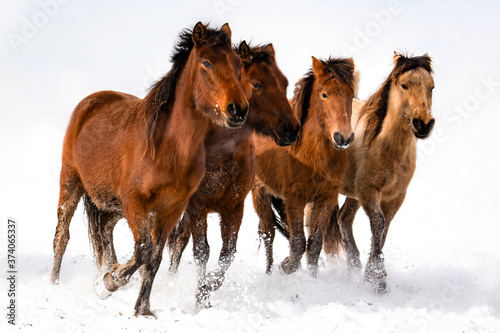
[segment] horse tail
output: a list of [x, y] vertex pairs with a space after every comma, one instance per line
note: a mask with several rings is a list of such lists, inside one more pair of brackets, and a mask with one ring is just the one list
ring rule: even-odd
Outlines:
[[290, 239], [290, 233], [288, 225], [286, 212], [285, 209], [285, 204], [282, 199], [274, 196], [271, 196], [273, 222], [276, 228], [286, 239]]
[[102, 239], [102, 233], [100, 223], [100, 214], [98, 209], [89, 196], [86, 192], [83, 197], [84, 207], [87, 216], [88, 222], [88, 226], [89, 240], [93, 251], [93, 255], [96, 261], [99, 268], [104, 261], [104, 249]]
[[339, 208], [337, 204], [332, 212], [329, 220], [328, 220], [324, 230], [323, 237], [323, 245], [325, 253], [332, 256], [339, 255], [341, 250], [343, 249], [342, 235], [338, 221], [338, 214]]

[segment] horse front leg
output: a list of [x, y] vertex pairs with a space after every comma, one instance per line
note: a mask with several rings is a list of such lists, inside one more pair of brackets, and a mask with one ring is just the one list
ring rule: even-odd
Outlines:
[[325, 196], [324, 198], [316, 198], [311, 205], [307, 228], [309, 232], [307, 243], [307, 257], [308, 269], [313, 277], [317, 277], [318, 261], [323, 245], [323, 236], [326, 223], [328, 223], [332, 213], [337, 204], [338, 193], [333, 193], [335, 194]]
[[134, 314], [136, 317], [141, 316], [152, 317], [156, 318], [150, 308], [150, 297], [154, 280], [162, 260], [162, 256], [168, 236], [177, 223], [182, 213], [186, 206], [186, 203], [181, 203], [168, 211], [162, 212], [157, 212], [156, 218], [153, 223], [152, 233], [152, 238], [153, 242], [151, 254], [149, 260], [145, 262], [144, 268], [142, 274], [142, 281], [139, 295], [134, 308]]
[[296, 272], [300, 266], [300, 261], [306, 249], [306, 241], [303, 224], [304, 216], [304, 204], [299, 203], [292, 200], [288, 200], [286, 210], [289, 218], [290, 238], [289, 242], [290, 248], [289, 256], [282, 261], [280, 266], [282, 273], [289, 274]]
[[130, 260], [125, 265], [115, 264], [109, 272], [105, 273], [102, 279], [105, 289], [101, 288], [101, 284], [100, 277], [96, 282], [96, 292], [100, 298], [106, 298], [112, 293], [128, 283], [130, 278], [140, 266], [148, 262], [152, 255], [153, 245], [150, 232], [151, 228], [151, 223], [149, 215], [149, 209], [142, 204], [141, 197], [124, 204], [125, 217], [133, 234], [135, 243], [134, 248], [134, 252]]
[[201, 304], [209, 304], [209, 293], [215, 291], [220, 288], [225, 278], [225, 274], [233, 261], [235, 256], [237, 239], [243, 216], [244, 203], [243, 202], [236, 207], [219, 212], [221, 220], [221, 235], [223, 243], [218, 262], [218, 266], [215, 271], [209, 273], [205, 276], [204, 285], [199, 286], [202, 290], [198, 293], [201, 295], [206, 295], [206, 299], [199, 300]]
[[365, 281], [372, 283], [376, 293], [383, 294], [387, 292], [386, 285], [386, 278], [387, 274], [384, 263], [384, 256], [382, 252], [383, 244], [383, 238], [385, 226], [385, 218], [380, 205], [380, 193], [374, 189], [362, 193], [360, 200], [365, 211], [369, 217], [372, 235], [372, 241], [371, 250], [365, 273]]

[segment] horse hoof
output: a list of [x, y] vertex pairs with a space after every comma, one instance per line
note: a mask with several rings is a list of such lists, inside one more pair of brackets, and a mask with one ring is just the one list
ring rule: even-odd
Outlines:
[[288, 257], [284, 259], [279, 267], [280, 271], [280, 273], [287, 275], [291, 274], [297, 271], [299, 267], [299, 262], [294, 261]]
[[142, 316], [143, 317], [150, 319], [157, 319], [157, 316], [148, 308], [144, 309], [136, 309], [134, 315], [136, 317]]
[[106, 288], [104, 280], [104, 274], [100, 276], [94, 281], [94, 290], [96, 294], [99, 298], [103, 300], [109, 297], [112, 293]]

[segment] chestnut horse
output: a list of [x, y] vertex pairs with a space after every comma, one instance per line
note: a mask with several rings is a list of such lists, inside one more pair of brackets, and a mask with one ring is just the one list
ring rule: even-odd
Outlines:
[[[61, 187], [58, 211], [58, 223], [54, 240], [55, 259], [51, 279], [54, 284], [58, 282], [61, 261], [69, 238], [69, 224], [81, 195], [86, 197], [86, 206], [93, 205], [102, 225], [121, 217], [126, 218], [135, 240], [135, 248], [132, 258], [124, 265], [115, 264], [104, 276], [103, 284], [109, 293], [128, 283], [130, 276], [144, 264], [141, 289], [135, 307], [135, 315], [155, 316], [150, 309], [149, 299], [154, 278], [160, 264], [167, 237], [177, 222], [188, 203], [188, 199], [198, 186], [205, 172], [204, 138], [212, 123], [233, 127], [240, 127], [246, 119], [248, 104], [238, 78], [241, 61], [231, 45], [231, 31], [227, 23], [218, 30], [211, 29], [199, 22], [191, 32], [187, 30], [182, 33], [173, 56], [173, 65], [170, 71], [154, 85], [143, 100], [130, 95], [111, 91], [99, 92], [89, 96], [79, 103], [72, 115], [64, 141], [60, 183]], [[91, 230], [91, 241], [95, 247], [102, 243], [102, 229]]]
[[353, 220], [358, 209], [362, 205], [370, 220], [372, 239], [371, 251], [365, 273], [365, 280], [372, 283], [376, 292], [382, 294], [386, 292], [386, 273], [382, 251], [390, 224], [404, 200], [407, 189], [416, 167], [416, 139], [423, 139], [429, 136], [433, 128], [435, 121], [431, 114], [433, 82], [431, 60], [429, 55], [410, 57], [394, 53], [394, 68], [379, 90], [364, 103], [357, 101], [354, 105], [353, 118], [357, 120], [355, 128], [357, 140], [348, 151], [349, 165], [343, 182], [342, 191], [347, 197], [345, 202], [338, 214], [333, 214], [328, 226], [324, 231], [325, 253], [335, 254], [339, 252], [342, 240], [347, 256], [349, 270], [361, 269], [359, 251], [355, 243], [352, 231]]
[[255, 209], [260, 219], [259, 234], [265, 245], [267, 260], [266, 272], [270, 274], [273, 261], [273, 243], [275, 232], [274, 226], [277, 221], [273, 208], [279, 213], [283, 229], [289, 229], [290, 254], [281, 264], [281, 269], [288, 274], [295, 272], [299, 266], [301, 258], [306, 248], [306, 241], [304, 233], [304, 208], [308, 203], [312, 203], [310, 230], [307, 246], [308, 252], [307, 260], [310, 271], [315, 277], [317, 270], [318, 259], [322, 246], [322, 238], [324, 226], [330, 217], [330, 213], [337, 204], [337, 200], [348, 161], [345, 150], [354, 140], [351, 123], [352, 100], [355, 94], [357, 83], [353, 59], [330, 59], [321, 61], [313, 57], [312, 71], [297, 83], [292, 102], [296, 114], [301, 121], [301, 135], [296, 143], [288, 147], [276, 147], [267, 137], [256, 136], [256, 152], [257, 160], [256, 177], [252, 192]]
[[[254, 131], [272, 138], [279, 146], [288, 146], [297, 140], [300, 126], [286, 97], [287, 80], [276, 64], [274, 49], [271, 44], [249, 48], [244, 41], [239, 47], [239, 52], [243, 65], [240, 74], [240, 80], [249, 104], [249, 112], [247, 120], [240, 130], [230, 131], [221, 127], [214, 127], [205, 140], [206, 154], [206, 174], [198, 189], [191, 198], [181, 221], [170, 235], [168, 242], [171, 254], [170, 273], [176, 273], [183, 252], [192, 233], [193, 237], [193, 250], [198, 273], [197, 305], [204, 307], [209, 306], [209, 294], [220, 287], [224, 279], [225, 273], [234, 259], [238, 234], [242, 219], [245, 199], [251, 188], [255, 172], [255, 148], [253, 138]], [[217, 269], [206, 275], [206, 266], [210, 252], [207, 236], [207, 214], [211, 212], [217, 212], [220, 217], [221, 234], [223, 242]]]

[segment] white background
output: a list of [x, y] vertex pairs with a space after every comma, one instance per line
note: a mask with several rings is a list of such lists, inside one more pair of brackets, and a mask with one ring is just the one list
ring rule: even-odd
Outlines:
[[[232, 0], [202, 1], [69, 1], [1, 1], [0, 6], [0, 189], [0, 233], [1, 309], [6, 307], [6, 223], [8, 216], [18, 220], [18, 329], [31, 332], [172, 331], [198, 330], [251, 332], [255, 331], [416, 332], [500, 332], [500, 222], [497, 215], [500, 179], [500, 133], [499, 6], [497, 1], [338, 1], [268, 1]], [[374, 296], [360, 277], [348, 278], [343, 257], [335, 263], [322, 256], [317, 280], [303, 270], [291, 276], [281, 276], [276, 268], [271, 277], [264, 275], [265, 257], [263, 249], [258, 250], [257, 218], [248, 197], [236, 258], [221, 289], [213, 297], [211, 310], [194, 311], [195, 271], [189, 244], [176, 277], [167, 276], [168, 258], [164, 260], [154, 284], [151, 305], [159, 320], [132, 317], [140, 282], [137, 278], [103, 302], [91, 290], [96, 271], [87, 239], [87, 229], [82, 210], [77, 210], [71, 226], [71, 238], [62, 266], [60, 286], [49, 284], [58, 195], [58, 179], [62, 141], [69, 116], [78, 102], [92, 92], [109, 89], [145, 96], [146, 88], [170, 69], [169, 58], [180, 29], [193, 27], [198, 20], [219, 26], [228, 21], [233, 32], [233, 43], [245, 39], [253, 44], [273, 42], [279, 66], [290, 81], [289, 98], [295, 82], [311, 67], [311, 57], [353, 57], [361, 73], [360, 98], [365, 99], [377, 89], [391, 70], [393, 50], [419, 55], [427, 52], [434, 60], [435, 84], [433, 112], [437, 122], [432, 137], [419, 143], [419, 164], [406, 200], [391, 226], [385, 250], [391, 293], [384, 297]], [[114, 231], [120, 262], [131, 256], [132, 240], [126, 223], [122, 221]], [[355, 221], [355, 236], [366, 263], [370, 239], [369, 223], [362, 211]], [[210, 267], [214, 267], [221, 244], [216, 216], [211, 216], [208, 235], [212, 251]], [[275, 260], [278, 264], [287, 254], [288, 244], [279, 235], [275, 244]], [[13, 331], [2, 313], [0, 327]]]

